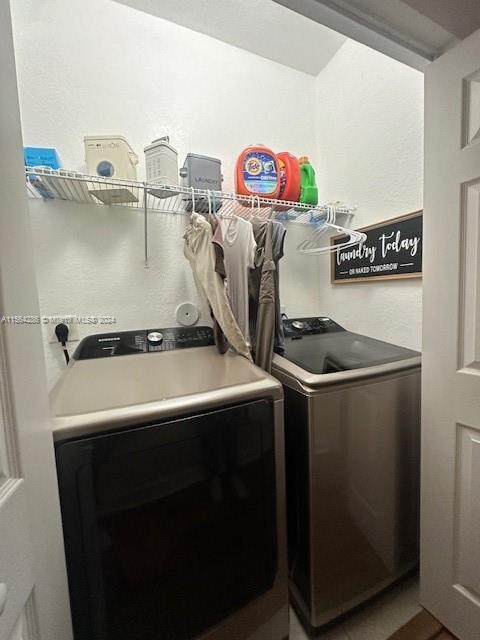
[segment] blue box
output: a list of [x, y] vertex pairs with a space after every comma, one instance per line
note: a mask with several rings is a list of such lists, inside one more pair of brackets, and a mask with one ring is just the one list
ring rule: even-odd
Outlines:
[[55, 148], [24, 147], [24, 158], [25, 166], [32, 167], [48, 167], [52, 169], [57, 169], [61, 168], [60, 160], [57, 152]]

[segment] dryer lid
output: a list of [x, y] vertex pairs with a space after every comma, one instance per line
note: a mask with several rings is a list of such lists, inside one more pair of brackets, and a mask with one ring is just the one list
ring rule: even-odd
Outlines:
[[50, 393], [51, 412], [55, 439], [74, 436], [142, 423], [167, 417], [191, 414], [211, 408], [262, 398], [281, 399], [283, 395], [280, 383], [241, 356], [230, 353], [220, 355], [215, 346], [180, 350], [137, 354], [124, 357], [73, 361]]

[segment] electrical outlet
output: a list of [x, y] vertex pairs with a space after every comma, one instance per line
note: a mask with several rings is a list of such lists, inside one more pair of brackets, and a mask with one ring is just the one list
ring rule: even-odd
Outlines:
[[68, 343], [72, 342], [79, 341], [78, 326], [77, 320], [76, 316], [68, 315], [62, 316], [58, 315], [60, 316], [50, 317], [48, 325], [49, 333], [49, 344], [58, 344], [58, 340], [55, 332], [55, 328], [57, 324], [64, 323], [69, 327]]

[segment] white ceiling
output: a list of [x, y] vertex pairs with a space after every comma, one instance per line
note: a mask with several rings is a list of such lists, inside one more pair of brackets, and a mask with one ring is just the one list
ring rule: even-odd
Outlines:
[[430, 62], [455, 43], [469, 35], [480, 27], [480, 0], [273, 0], [278, 3], [350, 37], [379, 50], [417, 68], [422, 69]]
[[285, 7], [269, 0], [115, 0], [120, 3], [178, 24], [305, 73], [315, 76], [325, 67], [347, 38], [338, 33]]

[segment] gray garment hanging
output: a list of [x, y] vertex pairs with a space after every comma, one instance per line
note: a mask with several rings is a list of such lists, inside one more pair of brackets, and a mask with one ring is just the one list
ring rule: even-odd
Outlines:
[[275, 329], [274, 350], [276, 353], [283, 354], [285, 350], [285, 340], [280, 300], [279, 271], [279, 262], [284, 254], [284, 245], [286, 230], [283, 224], [276, 220], [272, 220], [272, 252], [275, 265]]
[[275, 299], [276, 295], [275, 276], [275, 265], [272, 250], [272, 221], [255, 218], [251, 222], [257, 247], [255, 259], [255, 268], [250, 271], [249, 278], [249, 316], [251, 340], [254, 345], [255, 363], [266, 371], [271, 371], [275, 333]]

